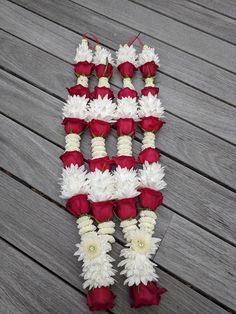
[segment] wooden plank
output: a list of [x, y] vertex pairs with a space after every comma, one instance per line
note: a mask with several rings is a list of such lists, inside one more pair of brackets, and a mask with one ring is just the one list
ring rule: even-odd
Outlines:
[[[165, 265], [169, 270], [177, 275], [181, 273], [182, 278], [188, 282], [192, 282], [195, 277], [193, 285], [198, 287], [201, 290], [211, 294], [217, 300], [223, 303], [231, 309], [236, 310], [236, 301], [235, 297], [236, 285], [236, 248], [216, 238], [197, 226], [188, 222], [179, 216], [174, 216], [165, 235], [162, 245], [155, 259], [161, 265]], [[233, 218], [236, 218], [236, 213]]]
[[[166, 167], [166, 181], [169, 183], [165, 192], [165, 204], [182, 215], [201, 225], [231, 242], [236, 243], [235, 223], [232, 218], [235, 212], [234, 193], [205, 178], [191, 170], [162, 155], [162, 162]], [[2, 141], [1, 151], [3, 156], [0, 162], [0, 166], [12, 173], [56, 201], [62, 203], [58, 196], [59, 194], [59, 187], [56, 183], [60, 177], [61, 165], [58, 156], [62, 153], [62, 149], [52, 144], [27, 130], [6, 118], [1, 117]], [[35, 88], [30, 87], [31, 91], [24, 93], [30, 97], [19, 95], [18, 105], [21, 110], [30, 114], [23, 123], [34, 122], [39, 134], [44, 125], [38, 117], [31, 110], [21, 107], [21, 103], [28, 104], [33, 108], [40, 105], [39, 97], [32, 97], [30, 93], [35, 92]], [[160, 234], [164, 234], [172, 215], [166, 210], [160, 210]], [[114, 134], [109, 137], [107, 146], [110, 156], [116, 154], [115, 147], [116, 140]], [[87, 132], [82, 139], [82, 151], [85, 152], [85, 156], [89, 158], [89, 154], [88, 148], [90, 139]], [[59, 124], [54, 121], [50, 126], [55, 125], [54, 134], [58, 129], [58, 136], [60, 136], [60, 143], [63, 144], [63, 130], [59, 128]], [[134, 150], [135, 156], [140, 150], [140, 143], [134, 142]], [[46, 102], [49, 96], [45, 94], [44, 103], [52, 103], [52, 100]], [[11, 107], [12, 101], [4, 102]], [[50, 137], [50, 128], [48, 134]], [[4, 91], [0, 94], [4, 95]], [[40, 160], [37, 156], [41, 156]]]
[[125, 0], [101, 0], [97, 1], [85, 0], [73, 0], [73, 2], [80, 4], [95, 11], [111, 18], [146, 34], [158, 39], [175, 47], [223, 68], [235, 72], [236, 70], [236, 62], [233, 58], [236, 50], [234, 45], [225, 42], [211, 36], [167, 17], [159, 14], [151, 10]]
[[[76, 45], [80, 38], [75, 32], [83, 32], [88, 30], [87, 22], [89, 19], [89, 31], [96, 33], [99, 37], [102, 43], [116, 50], [120, 43], [124, 43], [128, 41], [130, 37], [134, 35], [134, 30], [113, 20], [70, 2], [57, 0], [56, 15], [54, 2], [40, 0], [36, 2], [27, 2], [27, 8], [48, 18], [48, 20], [23, 9], [16, 5], [7, 1], [1, 0], [0, 24], [2, 28], [31, 43], [58, 56], [63, 59], [72, 62], [73, 58], [72, 53], [75, 49]], [[160, 55], [162, 64], [160, 78], [162, 86], [167, 84], [176, 85], [175, 81], [169, 77], [175, 78], [206, 93], [235, 105], [236, 90], [235, 92], [236, 77], [231, 73], [182, 51], [149, 36], [142, 34], [141, 37], [149, 45], [157, 48]], [[203, 95], [199, 100], [197, 106], [213, 113], [218, 110], [219, 101]], [[176, 105], [171, 109], [179, 114], [178, 99], [172, 101]], [[179, 92], [186, 88], [181, 84], [177, 84]], [[201, 116], [196, 115], [196, 121], [201, 123]], [[208, 125], [204, 123], [202, 127], [209, 129]], [[221, 131], [227, 137], [227, 132]], [[191, 108], [191, 101], [187, 108]], [[185, 115], [182, 109], [181, 115]], [[60, 26], [65, 25], [66, 29]], [[212, 110], [208, 107], [212, 105]], [[56, 22], [56, 25], [50, 21]]]
[[233, 0], [225, 0], [222, 4], [222, 1], [220, 0], [195, 0], [191, 2], [193, 2], [200, 5], [204, 7], [220, 13], [233, 18], [236, 19], [236, 10], [235, 1]]
[[52, 314], [77, 313], [88, 313], [85, 303], [85, 297], [48, 271], [37, 264], [2, 240], [0, 240], [0, 247], [1, 269], [0, 275], [1, 287], [0, 309], [2, 313], [25, 313], [48, 313]]
[[194, 3], [187, 0], [177, 1], [179, 0], [167, 0], [169, 1], [161, 0], [149, 0], [144, 2], [140, 0], [132, 0], [131, 2], [137, 3], [143, 6], [174, 19], [180, 22], [217, 37], [225, 41], [235, 44], [236, 42], [236, 36], [235, 32], [236, 22], [232, 19], [202, 7]]
[[[74, 243], [78, 242], [78, 237], [73, 217], [60, 208], [6, 175], [0, 172], [0, 188], [2, 199], [1, 213], [3, 218], [0, 222], [1, 235], [20, 249], [34, 258], [46, 267], [70, 283], [79, 290], [82, 286], [82, 280], [79, 275], [80, 271], [80, 266], [73, 255], [74, 249]], [[223, 309], [174, 278], [163, 271], [158, 270], [160, 277], [160, 285], [164, 286], [168, 288], [168, 293], [164, 296], [161, 304], [158, 308], [158, 313], [163, 314], [196, 313], [212, 314], [226, 314], [227, 312]], [[122, 311], [126, 313], [136, 313], [136, 311], [129, 308], [128, 293], [127, 288], [122, 286], [122, 280], [121, 276], [117, 275], [117, 282], [114, 290], [117, 296], [116, 301], [116, 306], [113, 312], [118, 314]], [[113, 255], [117, 260], [121, 246], [116, 244], [113, 251]], [[142, 308], [142, 313], [153, 313], [154, 308]], [[81, 300], [81, 306], [85, 302]], [[73, 313], [69, 311], [63, 313]]]
[[[173, 117], [170, 120], [169, 137], [173, 139], [172, 142], [173, 146], [168, 144], [169, 139], [164, 138], [168, 133], [163, 132], [164, 136], [160, 136], [164, 151], [168, 154], [174, 156], [193, 167], [205, 173], [211, 177], [232, 187], [236, 185], [235, 175], [230, 169], [233, 165], [235, 161], [234, 156], [236, 151], [235, 147], [184, 122]], [[51, 93], [61, 97], [66, 97], [66, 92], [65, 87], [74, 84], [74, 80], [70, 66], [66, 63], [21, 41], [4, 32], [1, 34], [2, 42], [2, 48], [0, 58], [0, 63], [11, 71]], [[170, 93], [166, 90], [167, 99], [163, 98], [163, 102], [168, 111], [168, 99]], [[228, 124], [228, 119], [222, 124], [222, 116], [219, 117], [221, 123], [215, 123], [222, 128]], [[170, 106], [175, 106], [176, 94], [174, 91], [172, 94], [175, 100], [169, 102]], [[232, 128], [235, 128], [233, 111], [231, 114]], [[15, 54], [9, 54], [14, 48]], [[182, 143], [189, 143], [184, 148]], [[189, 97], [185, 101], [188, 106]], [[22, 57], [27, 50], [27, 56]], [[202, 158], [198, 158], [201, 151]], [[181, 96], [181, 104], [184, 101]], [[182, 124], [178, 127], [178, 121]], [[220, 166], [217, 160], [221, 161]], [[193, 113], [193, 118], [197, 108]], [[181, 139], [179, 135], [181, 129]], [[163, 86], [164, 91], [167, 88]], [[189, 152], [183, 151], [183, 148]], [[186, 132], [181, 128], [185, 128]], [[173, 147], [172, 151], [169, 149]], [[199, 147], [195, 144], [198, 143]]]

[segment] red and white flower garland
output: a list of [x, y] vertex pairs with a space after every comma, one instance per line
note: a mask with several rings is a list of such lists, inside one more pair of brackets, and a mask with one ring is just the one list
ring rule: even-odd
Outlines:
[[[160, 191], [166, 185], [163, 180], [164, 174], [164, 170], [158, 162], [160, 155], [155, 146], [155, 133], [159, 130], [163, 123], [160, 119], [163, 115], [164, 110], [157, 96], [159, 90], [154, 84], [154, 79], [159, 60], [158, 55], [155, 54], [154, 49], [144, 46], [142, 52], [139, 56], [139, 67], [145, 80], [146, 86], [142, 90], [142, 96], [139, 101], [139, 105], [137, 113], [140, 119], [140, 126], [144, 132], [144, 137], [142, 143], [142, 151], [139, 155], [138, 162], [143, 164], [143, 168], [139, 170], [139, 195], [141, 210], [138, 219], [134, 219], [135, 216], [130, 217], [131, 219], [122, 221], [121, 226], [123, 229], [124, 236], [127, 241], [126, 248], [122, 249], [120, 254], [124, 259], [117, 265], [125, 269], [120, 273], [126, 276], [124, 284], [128, 284], [130, 288], [130, 292], [133, 307], [138, 307], [146, 305], [159, 304], [160, 300], [160, 295], [166, 291], [166, 289], [157, 287], [156, 283], [158, 276], [155, 271], [155, 265], [150, 259], [152, 255], [156, 252], [160, 239], [152, 237], [155, 227], [156, 215], [154, 211], [162, 200], [162, 195]], [[125, 211], [128, 212], [127, 206]]]
[[[88, 87], [88, 78], [91, 74], [94, 67], [92, 50], [88, 47], [88, 41], [84, 38], [78, 48], [75, 59], [76, 63], [74, 67], [77, 78], [77, 85], [68, 89], [70, 95], [63, 109], [63, 122], [66, 133], [66, 151], [61, 157], [65, 167], [62, 172], [61, 191], [61, 197], [67, 199], [67, 208], [74, 216], [79, 217], [77, 221], [79, 232], [81, 239], [80, 243], [76, 245], [78, 249], [75, 255], [78, 256], [78, 260], [83, 262], [82, 271], [82, 275], [85, 281], [83, 287], [89, 289], [87, 296], [87, 301], [88, 305], [91, 310], [103, 310], [112, 308], [114, 303], [114, 295], [109, 288], [114, 282], [114, 276], [115, 272], [112, 265], [113, 259], [108, 253], [111, 249], [111, 243], [115, 241], [112, 235], [115, 231], [113, 222], [101, 221], [98, 216], [95, 207], [95, 203], [98, 207], [103, 202], [112, 199], [114, 192], [114, 180], [108, 169], [103, 172], [97, 167], [97, 163], [90, 162], [90, 168], [93, 172], [88, 174], [83, 163], [83, 156], [80, 150], [80, 138], [88, 120], [90, 131], [94, 137], [92, 141], [92, 157], [96, 158], [103, 157], [105, 151], [104, 134], [97, 134], [102, 131], [100, 129], [99, 121], [103, 121], [107, 122], [113, 114], [111, 101], [105, 95], [102, 99], [100, 95], [88, 104], [89, 98], [91, 94]], [[92, 201], [92, 216], [88, 200]], [[94, 222], [94, 218], [100, 222], [97, 227]], [[100, 139], [100, 135], [102, 140], [93, 141], [95, 138]], [[93, 122], [93, 118], [98, 119]], [[97, 64], [95, 68], [97, 72]]]

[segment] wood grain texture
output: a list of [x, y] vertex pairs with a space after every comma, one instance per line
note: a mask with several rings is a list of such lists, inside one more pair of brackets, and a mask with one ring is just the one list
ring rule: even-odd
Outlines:
[[12, 313], [16, 314], [25, 313], [23, 314], [38, 313], [62, 314], [69, 313], [89, 313], [84, 303], [85, 301], [85, 297], [45, 269], [41, 267], [8, 244], [0, 240], [0, 252], [1, 266], [0, 279], [1, 285], [0, 289], [1, 293], [0, 304], [0, 309], [1, 313], [9, 314]]
[[176, 274], [182, 273], [184, 280], [192, 282], [192, 278], [195, 277], [194, 285], [196, 285], [199, 289], [211, 294], [215, 299], [219, 300], [230, 308], [236, 311], [236, 301], [235, 297], [236, 285], [236, 248], [231, 246], [223, 241], [216, 240], [214, 236], [207, 233], [197, 226], [188, 222], [177, 216], [174, 216], [165, 235], [162, 245], [155, 259], [160, 265], [164, 265], [172, 272]]
[[[57, 0], [57, 7], [55, 13], [55, 7], [52, 1], [42, 0], [31, 2], [21, 2], [25, 7], [48, 18], [49, 20], [25, 10], [18, 6], [7, 1], [1, 0], [0, 24], [2, 28], [56, 55], [58, 55], [63, 59], [73, 61], [72, 51], [74, 51], [77, 43], [81, 38], [72, 31], [83, 33], [88, 30], [98, 35], [102, 43], [113, 49], [117, 50], [120, 43], [126, 43], [136, 31], [107, 17], [79, 6], [69, 1]], [[235, 105], [235, 101], [236, 93], [235, 89], [236, 79], [233, 74], [218, 67], [202, 60], [149, 36], [142, 34], [141, 37], [146, 43], [158, 49], [161, 59], [161, 74], [159, 78], [163, 86], [171, 82], [171, 85], [175, 85], [173, 79], [167, 79], [166, 74], [213, 96]], [[219, 101], [203, 95], [198, 100], [198, 107], [208, 110], [208, 106], [212, 106], [212, 114], [216, 110], [217, 115]], [[178, 99], [172, 103], [178, 102], [174, 108], [179, 115]], [[201, 121], [201, 116], [195, 111], [197, 122]], [[178, 84], [178, 91], [184, 90], [183, 84]], [[222, 130], [223, 137], [229, 133]], [[189, 108], [194, 101], [190, 101]], [[208, 125], [201, 126], [208, 129]], [[196, 92], [195, 99], [199, 98]], [[50, 21], [56, 22], [56, 25]], [[184, 115], [183, 109], [181, 114]], [[66, 29], [60, 26], [65, 26]]]
[[[165, 128], [170, 132], [161, 132], [160, 140], [163, 144], [164, 151], [167, 149], [166, 153], [173, 156], [186, 163], [188, 163], [213, 178], [230, 186], [235, 187], [236, 182], [235, 178], [236, 174], [230, 170], [234, 167], [236, 150], [235, 147], [186, 123], [171, 116], [166, 116], [171, 118], [170, 123], [170, 127]], [[2, 32], [1, 37], [2, 47], [0, 55], [0, 63], [11, 71], [42, 88], [48, 92], [55, 94], [60, 97], [66, 97], [66, 93], [65, 86], [69, 86], [74, 84], [71, 66], [64, 62], [36, 48], [31, 46], [8, 34]], [[168, 101], [163, 96], [163, 103], [168, 111]], [[170, 139], [164, 136], [169, 136], [172, 140], [173, 147], [170, 143]], [[188, 106], [188, 97], [185, 101]], [[176, 97], [176, 93], [173, 92], [172, 95]], [[168, 96], [168, 92], [162, 95]], [[181, 139], [178, 132], [181, 131]], [[11, 54], [14, 48], [15, 53]], [[184, 100], [181, 95], [181, 102]], [[184, 143], [191, 144], [185, 146]], [[173, 150], [169, 151], [172, 146]], [[231, 117], [233, 122], [233, 114]], [[178, 120], [180, 124], [178, 127]], [[177, 129], [175, 132], [175, 126]]]
[[[1, 172], [0, 175], [0, 188], [2, 199], [1, 213], [4, 219], [0, 221], [0, 232], [8, 241], [17, 246], [21, 250], [33, 257], [39, 262], [78, 289], [82, 289], [82, 279], [79, 275], [81, 270], [81, 265], [77, 263], [76, 259], [73, 255], [75, 249], [74, 244], [79, 240], [75, 224], [74, 218], [63, 210]], [[205, 298], [190, 288], [159, 269], [158, 272], [160, 276], [160, 285], [164, 286], [168, 288], [168, 292], [163, 298], [161, 305], [157, 308], [142, 308], [142, 313], [148, 314], [157, 311], [161, 314], [175, 314], [184, 313], [188, 314], [193, 313], [198, 314], [226, 314], [227, 312], [209, 300]], [[129, 305], [128, 292], [126, 287], [122, 286], [122, 277], [117, 275], [117, 281], [114, 290], [117, 295], [116, 302], [116, 306], [113, 311], [115, 313], [136, 313], [140, 311], [129, 309]], [[112, 252], [118, 263], [118, 255], [121, 248], [117, 243]], [[81, 300], [81, 306], [84, 306], [84, 300]]]
[[180, 0], [182, 1], [174, 0], [149, 0], [144, 2], [141, 0], [132, 0], [132, 2], [142, 5], [178, 21], [192, 27], [215, 36], [221, 39], [229, 42], [235, 44], [236, 42], [236, 36], [235, 32], [236, 24], [235, 20], [232, 19], [202, 7], [194, 3], [187, 0]]
[[184, 51], [194, 55], [230, 71], [236, 72], [236, 62], [233, 57], [236, 50], [234, 45], [225, 42], [211, 36], [167, 17], [159, 14], [151, 10], [125, 0], [100, 0], [96, 1], [88, 0], [72, 0], [75, 2], [102, 14], [144, 33], [154, 37]]
[[195, 0], [191, 1], [193, 2], [200, 5], [204, 7], [220, 13], [233, 18], [236, 19], [236, 10], [235, 1], [233, 0], [225, 0], [222, 4], [222, 1], [220, 0]]
[[[235, 225], [233, 218], [235, 214], [234, 193], [205, 178], [191, 170], [162, 155], [162, 162], [166, 167], [166, 181], [169, 183], [165, 192], [164, 191], [165, 199], [164, 203], [171, 208], [199, 224], [232, 242], [236, 243]], [[2, 134], [1, 138], [3, 143], [1, 147], [3, 157], [0, 164], [3, 168], [11, 172], [56, 201], [61, 202], [58, 196], [59, 192], [59, 187], [56, 183], [60, 175], [61, 167], [61, 163], [57, 157], [64, 151], [52, 144], [2, 116], [1, 121]], [[18, 111], [13, 109], [14, 113], [13, 118], [31, 128], [33, 125], [35, 130], [61, 146], [64, 145], [64, 132], [60, 125], [60, 114], [61, 108], [57, 104], [53, 97], [46, 94], [31, 86], [13, 78], [14, 86], [19, 86], [18, 90], [23, 92], [14, 94], [8, 92], [11, 88], [7, 89], [7, 93], [2, 89], [1, 95], [4, 96], [6, 108], [14, 108], [14, 102], [17, 94], [18, 96]], [[41, 118], [40, 114], [34, 114], [33, 108], [37, 107], [39, 112], [45, 110], [45, 103], [51, 105], [49, 111], [45, 111], [48, 116], [47, 120], [51, 122], [50, 115], [50, 111], [53, 111], [55, 117], [53, 123], [49, 123], [49, 128]], [[171, 216], [170, 214], [166, 214], [167, 210], [160, 211], [160, 233], [164, 234]], [[86, 158], [90, 158], [90, 138], [87, 131], [82, 138], [82, 149]], [[109, 137], [107, 146], [110, 156], [116, 155], [116, 140], [113, 132]], [[134, 154], [137, 155], [141, 148], [139, 142], [134, 141]], [[8, 75], [3, 81], [7, 82], [12, 77]], [[20, 114], [23, 110], [26, 114], [24, 117]], [[30, 104], [29, 108], [24, 106]], [[12, 114], [9, 110], [5, 112]], [[22, 151], [22, 144], [25, 148]], [[223, 211], [224, 207], [228, 211]], [[26, 167], [27, 172], [23, 171]]]

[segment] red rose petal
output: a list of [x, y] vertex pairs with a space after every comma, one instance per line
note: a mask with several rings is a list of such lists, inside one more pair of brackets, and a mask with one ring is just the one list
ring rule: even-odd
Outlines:
[[83, 131], [86, 125], [86, 123], [83, 119], [75, 118], [65, 117], [67, 118], [64, 118], [62, 123], [64, 126], [65, 131], [67, 134], [72, 133], [81, 134]]
[[64, 165], [64, 167], [68, 167], [72, 165], [71, 164], [80, 166], [83, 165], [84, 162], [82, 153], [78, 151], [65, 151], [60, 157]]
[[138, 190], [142, 193], [139, 195], [139, 199], [141, 207], [144, 208], [150, 209], [154, 211], [157, 207], [161, 205], [163, 201], [163, 194], [159, 191], [154, 190], [149, 188], [142, 188]]
[[88, 291], [87, 296], [87, 303], [91, 311], [99, 311], [112, 309], [114, 305], [114, 302], [115, 296], [109, 287], [102, 287], [98, 288], [94, 288]]
[[146, 161], [150, 163], [151, 163], [159, 161], [160, 157], [160, 153], [156, 148], [152, 148], [150, 147], [145, 149], [139, 154], [138, 161], [138, 162], [142, 164]]
[[67, 210], [75, 216], [77, 217], [81, 215], [84, 215], [89, 213], [89, 205], [88, 198], [86, 194], [80, 194], [74, 196], [69, 199], [68, 200], [66, 206]]
[[111, 201], [100, 201], [102, 202], [97, 202], [91, 203], [92, 214], [95, 219], [100, 222], [104, 222], [107, 221], [112, 220], [113, 214], [113, 202]]

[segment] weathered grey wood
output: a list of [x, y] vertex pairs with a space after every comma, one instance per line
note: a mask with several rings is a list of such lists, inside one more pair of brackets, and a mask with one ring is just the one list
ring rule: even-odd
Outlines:
[[[0, 188], [2, 199], [1, 213], [3, 218], [0, 222], [1, 235], [21, 250], [28, 254], [49, 269], [58, 275], [78, 289], [82, 289], [82, 279], [79, 275], [81, 265], [77, 263], [76, 258], [72, 256], [75, 249], [74, 244], [79, 240], [75, 224], [74, 218], [63, 210], [1, 172], [0, 175]], [[169, 314], [189, 313], [209, 314], [213, 313], [220, 314], [226, 314], [227, 312], [212, 302], [161, 270], [157, 270], [160, 276], [160, 285], [164, 286], [168, 288], [168, 292], [163, 298], [161, 305], [157, 308], [142, 308], [142, 313], [152, 313], [158, 310], [158, 313]], [[126, 313], [135, 313], [138, 311], [129, 309], [127, 288], [122, 286], [122, 278], [117, 275], [117, 281], [114, 290], [117, 295], [116, 302], [116, 306], [112, 312], [120, 314], [122, 310]], [[113, 256], [118, 260], [120, 245], [116, 244], [114, 247]], [[82, 299], [81, 306], [85, 303]]]
[[[40, 0], [36, 2], [27, 2], [27, 8], [36, 12], [57, 23], [66, 27], [66, 29], [47, 20], [6, 1], [1, 0], [2, 6], [0, 24], [2, 28], [52, 53], [72, 62], [73, 58], [72, 53], [81, 37], [69, 30], [81, 32], [89, 30], [98, 35], [102, 43], [116, 50], [120, 43], [124, 43], [128, 41], [130, 37], [134, 35], [134, 30], [126, 26], [95, 13], [87, 9], [66, 1], [57, 1], [56, 15], [53, 2]], [[162, 86], [170, 84], [176, 85], [174, 81], [162, 74], [165, 73], [203, 91], [230, 103], [235, 104], [236, 93], [235, 88], [236, 80], [234, 75], [198, 58], [177, 49], [142, 33], [141, 38], [149, 45], [157, 48], [161, 58], [161, 73], [160, 78]], [[197, 106], [214, 113], [214, 104], [217, 112], [219, 102], [209, 97], [199, 97]], [[179, 115], [180, 110], [177, 97], [177, 101], [173, 99], [175, 106], [172, 110]], [[188, 106], [182, 105], [181, 114], [184, 115], [183, 108], [188, 107], [190, 113], [193, 109], [191, 105], [195, 102], [190, 100]], [[195, 112], [196, 117], [195, 121], [201, 124], [201, 116]], [[202, 127], [209, 129], [213, 126], [203, 123]], [[179, 92], [184, 88], [182, 84], [177, 84]], [[227, 135], [228, 132], [221, 130], [220, 136]], [[87, 21], [90, 21], [88, 28]], [[197, 94], [193, 97], [198, 98]]]
[[86, 0], [72, 0], [75, 2], [102, 14], [144, 33], [150, 35], [178, 48], [224, 68], [230, 71], [236, 71], [236, 62], [233, 58], [236, 50], [234, 46], [195, 29], [159, 14], [151, 10], [130, 2], [123, 0], [100, 0], [96, 1]]
[[[165, 235], [163, 242], [155, 258], [160, 265], [164, 265], [172, 272], [178, 275], [181, 273], [182, 278], [188, 282], [191, 282], [200, 289], [210, 294], [216, 299], [223, 303], [231, 309], [236, 310], [236, 301], [235, 297], [236, 285], [236, 248], [231, 246], [223, 241], [217, 239], [212, 235], [195, 225], [185, 221], [182, 217], [174, 216]], [[192, 280], [193, 276], [195, 279], [194, 283]]]
[[0, 240], [0, 249], [1, 267], [0, 276], [1, 288], [0, 309], [1, 313], [9, 314], [12, 313], [16, 314], [25, 313], [23, 314], [38, 313], [62, 314], [69, 313], [89, 313], [85, 305], [85, 297], [55, 276], [48, 271], [38, 265], [8, 244]]
[[[235, 186], [235, 175], [230, 169], [233, 165], [234, 161], [235, 147], [197, 129], [186, 123], [180, 121], [181, 125], [186, 126], [187, 130], [184, 134], [182, 126], [178, 128], [178, 120], [174, 120], [169, 131], [169, 136], [173, 138], [174, 149], [171, 153], [170, 149], [169, 140], [165, 138], [165, 133], [163, 131], [164, 137], [160, 137], [164, 144], [168, 154], [183, 160], [184, 162], [189, 163], [208, 175], [230, 186]], [[3, 32], [2, 35], [2, 48], [0, 58], [0, 62], [6, 67], [17, 74], [23, 77], [51, 93], [56, 94], [61, 97], [66, 97], [65, 87], [74, 84], [74, 80], [70, 66], [64, 62], [17, 39]], [[182, 146], [183, 140], [191, 143], [191, 150], [184, 154]], [[201, 151], [204, 152], [201, 159], [195, 158]], [[23, 60], [21, 56], [27, 50], [27, 55]], [[14, 46], [16, 54], [10, 54]], [[168, 100], [163, 102], [165, 103], [168, 110]], [[209, 151], [209, 143], [211, 143], [211, 149], [214, 151]], [[179, 130], [181, 130], [182, 138], [179, 137]], [[193, 144], [199, 143], [201, 148]], [[173, 130], [176, 126], [178, 131]], [[191, 133], [193, 138], [189, 138]], [[193, 153], [192, 149], [197, 149]], [[219, 164], [219, 159], [221, 163]]]
[[[234, 198], [234, 193], [216, 184], [187, 168], [166, 157], [162, 156], [162, 162], [166, 167], [166, 180], [168, 184], [165, 194], [165, 204], [171, 208], [201, 225], [235, 243], [236, 239], [234, 220], [232, 218], [235, 211]], [[61, 164], [58, 158], [63, 150], [35, 135], [7, 119], [2, 117], [1, 120], [2, 135], [1, 136], [3, 144], [1, 147], [2, 153], [1, 166], [24, 180], [29, 184], [41, 191], [56, 201], [61, 202], [58, 196], [59, 192], [59, 187], [56, 183], [60, 175], [61, 169]], [[38, 107], [43, 109], [41, 102], [52, 104], [52, 97], [45, 95], [44, 97], [42, 92], [37, 96], [38, 90], [32, 87], [20, 85], [24, 96], [20, 92], [18, 98], [19, 100], [18, 105], [21, 110], [30, 114], [27, 118], [20, 121], [30, 127], [32, 122], [38, 133], [42, 133], [42, 128], [45, 128], [45, 124], [41, 122], [40, 115], [37, 117], [30, 109], [26, 109], [22, 104], [30, 103], [30, 108]], [[162, 235], [168, 226], [168, 222], [171, 217], [163, 211], [160, 212], [160, 231]], [[53, 126], [55, 127], [52, 134], [57, 133], [60, 138], [58, 144], [63, 145], [63, 131], [58, 121], [51, 124], [48, 130], [48, 135]], [[88, 147], [90, 139], [87, 132], [82, 138], [82, 150], [85, 154], [86, 159], [90, 157], [90, 153]], [[110, 155], [115, 155], [116, 152], [115, 147], [116, 140], [114, 136], [109, 136], [107, 147]], [[140, 143], [135, 142], [134, 147], [135, 156], [140, 150]], [[13, 102], [6, 99], [4, 103], [10, 108]], [[54, 102], [55, 113], [59, 112]], [[44, 129], [43, 134], [47, 134], [47, 129]], [[14, 118], [20, 119], [19, 115]], [[4, 91], [0, 93], [4, 96]], [[27, 172], [23, 171], [26, 167]], [[41, 158], [37, 159], [40, 154]], [[225, 207], [227, 211], [223, 211]]]
[[236, 19], [236, 12], [235, 1], [233, 0], [225, 0], [222, 4], [222, 1], [220, 0], [193, 0], [194, 3], [201, 5], [206, 8], [208, 8], [212, 10], [220, 13], [225, 15]]
[[140, 0], [131, 0], [131, 2], [137, 3], [144, 6], [149, 8], [157, 12], [165, 15], [187, 25], [195, 28], [215, 36], [223, 40], [230, 41], [228, 42], [236, 44], [236, 36], [235, 32], [236, 22], [232, 19], [202, 7], [194, 3], [187, 0], [167, 0], [169, 1], [161, 0], [149, 0], [144, 2]]

